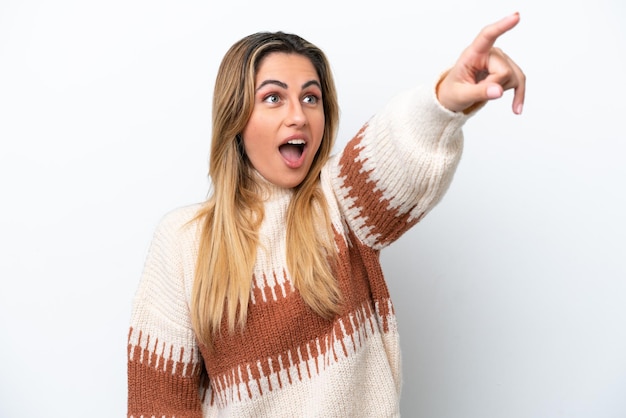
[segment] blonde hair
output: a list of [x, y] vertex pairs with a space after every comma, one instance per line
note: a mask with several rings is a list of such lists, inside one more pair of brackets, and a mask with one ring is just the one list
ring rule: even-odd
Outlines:
[[255, 77], [261, 62], [270, 53], [278, 52], [301, 55], [308, 58], [315, 68], [321, 84], [325, 126], [320, 148], [305, 179], [296, 187], [287, 212], [286, 239], [287, 268], [291, 274], [294, 285], [307, 305], [314, 311], [325, 318], [331, 318], [338, 313], [341, 297], [333, 271], [337, 256], [334, 244], [334, 235], [326, 202], [319, 183], [320, 173], [332, 150], [339, 120], [339, 110], [336, 91], [328, 60], [320, 49], [298, 36], [281, 32], [260, 32], [243, 38], [234, 44], [226, 53], [219, 68], [214, 89], [209, 174], [213, 187], [212, 193], [196, 216], [201, 223], [199, 246], [191, 303], [191, 319], [199, 341], [209, 347], [225, 321], [229, 332], [245, 327], [257, 249], [259, 244], [258, 231], [264, 216], [261, 187], [255, 180], [251, 166], [244, 152], [240, 134], [244, 128], [253, 110], [254, 102]]

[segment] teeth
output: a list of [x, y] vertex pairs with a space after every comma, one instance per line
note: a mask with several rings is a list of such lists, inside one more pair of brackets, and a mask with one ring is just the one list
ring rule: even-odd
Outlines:
[[295, 145], [304, 145], [305, 143], [306, 142], [302, 139], [296, 139], [288, 141], [288, 144]]

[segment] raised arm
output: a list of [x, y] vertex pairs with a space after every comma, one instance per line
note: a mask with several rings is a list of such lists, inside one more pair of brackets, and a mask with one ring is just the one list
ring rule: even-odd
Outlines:
[[442, 198], [451, 182], [462, 153], [463, 143], [462, 127], [472, 112], [487, 101], [501, 97], [505, 90], [514, 89], [513, 109], [518, 115], [522, 111], [525, 89], [525, 77], [522, 71], [506, 54], [493, 46], [498, 37], [514, 27], [519, 22], [519, 14], [514, 14], [484, 28], [470, 45], [464, 50], [455, 64], [439, 81], [435, 89], [420, 89], [408, 90], [394, 98], [378, 112], [346, 146], [340, 156], [335, 173], [335, 193], [347, 223], [363, 243], [378, 250], [394, 241], [427, 214]]

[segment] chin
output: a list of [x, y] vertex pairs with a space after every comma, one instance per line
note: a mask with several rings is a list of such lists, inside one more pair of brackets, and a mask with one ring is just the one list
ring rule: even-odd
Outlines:
[[303, 181], [304, 180], [296, 181], [287, 181], [281, 180], [283, 181], [275, 182], [274, 184], [279, 187], [287, 189], [291, 189], [295, 188], [300, 185]]
[[256, 171], [264, 180], [277, 187], [287, 189], [293, 189], [303, 183], [309, 173], [310, 167], [305, 170], [303, 166], [298, 170], [288, 169], [290, 170], [285, 170], [267, 169], [267, 167], [261, 171]]
[[296, 187], [300, 185], [304, 180], [307, 176], [286, 176], [284, 177], [280, 177], [273, 179], [272, 183], [277, 186], [282, 188], [291, 189]]

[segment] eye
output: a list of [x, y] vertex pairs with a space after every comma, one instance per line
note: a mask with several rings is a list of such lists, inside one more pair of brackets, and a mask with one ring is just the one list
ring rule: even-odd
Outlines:
[[303, 100], [305, 103], [310, 104], [317, 104], [320, 100], [318, 96], [316, 95], [310, 94], [312, 95], [306, 95]]
[[281, 100], [280, 99], [279, 95], [275, 94], [268, 94], [263, 100], [263, 101], [271, 104], [277, 103]]

